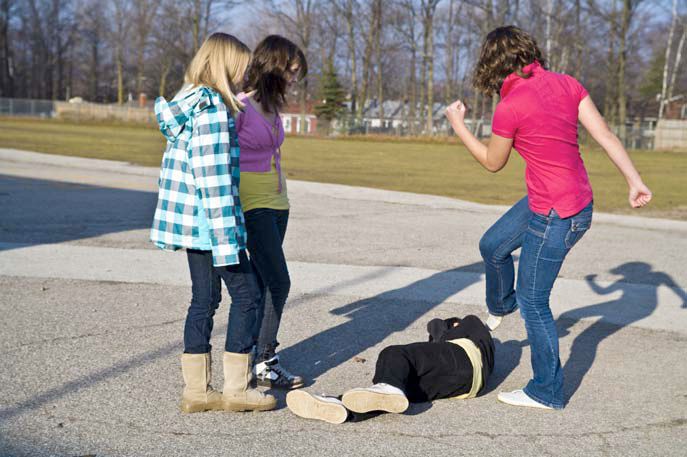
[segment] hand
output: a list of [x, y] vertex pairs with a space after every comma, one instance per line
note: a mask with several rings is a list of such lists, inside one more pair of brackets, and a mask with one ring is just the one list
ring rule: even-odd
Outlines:
[[467, 109], [465, 105], [459, 99], [451, 104], [446, 108], [445, 115], [448, 119], [451, 124], [457, 123], [461, 124], [464, 123], [464, 120]]
[[652, 194], [649, 188], [641, 182], [637, 184], [630, 185], [629, 192], [629, 202], [631, 207], [635, 208], [639, 208], [644, 206], [649, 203], [652, 198]]

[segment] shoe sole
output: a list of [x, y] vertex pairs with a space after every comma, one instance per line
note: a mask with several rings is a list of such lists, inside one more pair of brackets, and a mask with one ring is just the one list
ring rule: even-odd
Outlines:
[[272, 410], [276, 408], [277, 404], [276, 400], [267, 404], [258, 405], [254, 404], [240, 403], [224, 403], [222, 409], [225, 411], [235, 412], [258, 411], [268, 411]]
[[262, 380], [258, 379], [257, 381], [257, 385], [262, 387], [273, 388], [288, 390], [298, 389], [304, 387], [305, 383], [304, 381], [292, 384], [293, 385], [274, 384], [271, 382], [266, 380]]
[[502, 403], [512, 406], [525, 407], [546, 410], [554, 410], [554, 408], [549, 407], [545, 405], [538, 403], [529, 403], [525, 404], [521, 403], [508, 401], [502, 398], [500, 397], [502, 396], [497, 396], [497, 400]]
[[290, 411], [301, 418], [321, 420], [333, 424], [340, 424], [346, 421], [348, 413], [345, 407], [339, 404], [324, 401], [319, 399], [304, 391], [296, 391], [288, 392], [286, 399], [286, 404]]
[[222, 402], [208, 403], [189, 403], [181, 402], [180, 408], [183, 413], [195, 413], [209, 411], [220, 411], [224, 409]]
[[409, 406], [408, 400], [405, 396], [396, 394], [387, 394], [362, 390], [355, 390], [344, 393], [342, 400], [345, 407], [350, 410], [357, 413], [365, 413], [373, 411], [381, 411], [400, 414], [406, 411]]

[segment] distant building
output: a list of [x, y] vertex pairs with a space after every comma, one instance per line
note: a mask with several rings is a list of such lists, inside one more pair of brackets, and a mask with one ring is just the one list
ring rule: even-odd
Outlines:
[[677, 95], [668, 100], [665, 109], [664, 118], [658, 121], [656, 125], [654, 147], [656, 149], [672, 149], [674, 148], [684, 150], [687, 146], [687, 97], [684, 95]]
[[[417, 104], [411, 117], [411, 104], [404, 100], [386, 100], [381, 104], [375, 99], [370, 99], [366, 103], [362, 113], [362, 123], [358, 125], [351, 125], [348, 129], [350, 133], [375, 133], [401, 135], [416, 134], [426, 134], [426, 117], [427, 107]], [[433, 120], [431, 133], [435, 135], [443, 135], [452, 134], [450, 126], [444, 114], [447, 105], [435, 102], [432, 108]], [[477, 131], [480, 136], [491, 134], [490, 120], [477, 119], [476, 123]], [[355, 113], [351, 113], [351, 101], [345, 103], [348, 111], [349, 121], [354, 118]], [[466, 118], [466, 123], [470, 128], [472, 120]], [[337, 128], [342, 129], [341, 121], [337, 123]]]
[[677, 95], [668, 100], [666, 104], [665, 109], [664, 118], [677, 120], [682, 119], [687, 119], [687, 97], [684, 95]]
[[314, 113], [314, 103], [309, 101], [306, 103], [305, 116], [301, 116], [301, 108], [299, 103], [292, 103], [288, 104], [282, 108], [280, 115], [284, 128], [286, 134], [290, 134], [309, 135], [317, 133], [318, 123], [317, 117]]

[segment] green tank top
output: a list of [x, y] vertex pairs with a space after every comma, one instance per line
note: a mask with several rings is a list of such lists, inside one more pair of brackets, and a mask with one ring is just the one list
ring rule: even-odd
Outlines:
[[282, 190], [280, 194], [279, 189], [279, 175], [273, 162], [270, 172], [240, 172], [240, 178], [239, 195], [244, 213], [253, 209], [264, 208], [283, 210], [289, 209], [289, 203], [285, 178], [282, 175]]

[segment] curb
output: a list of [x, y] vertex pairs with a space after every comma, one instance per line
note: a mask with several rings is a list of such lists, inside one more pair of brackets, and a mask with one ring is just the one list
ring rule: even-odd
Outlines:
[[48, 165], [59, 167], [63, 167], [107, 171], [113, 171], [121, 174], [151, 176], [159, 177], [159, 167], [145, 167], [132, 164], [128, 162], [115, 161], [111, 160], [97, 159], [32, 152], [20, 150], [0, 148], [0, 162], [29, 163]]
[[[439, 196], [352, 186], [337, 184], [320, 183], [294, 180], [289, 180], [289, 184], [294, 190], [317, 195], [324, 195], [347, 199], [353, 199], [429, 207], [439, 209], [450, 209], [485, 214], [500, 215], [510, 207], [501, 205], [488, 205]], [[0, 162], [31, 163], [72, 168], [110, 171], [127, 175], [159, 177], [159, 168], [139, 166], [127, 162], [66, 156], [0, 148]], [[682, 232], [687, 232], [687, 221], [601, 213], [594, 213], [594, 222], [632, 228]]]

